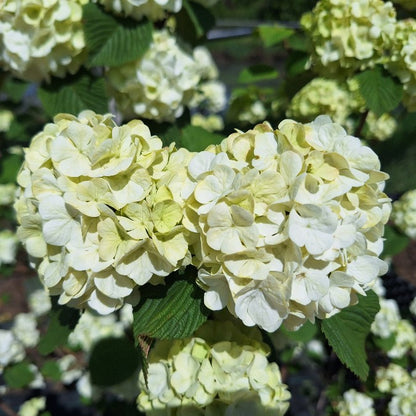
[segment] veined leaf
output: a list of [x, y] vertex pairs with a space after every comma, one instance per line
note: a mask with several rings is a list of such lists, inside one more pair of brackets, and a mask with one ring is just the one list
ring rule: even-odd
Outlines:
[[377, 67], [376, 68], [364, 71], [364, 72], [356, 76], [356, 78], [359, 82], [360, 92], [364, 99], [369, 110], [373, 111], [378, 116], [379, 116], [392, 110], [400, 103], [403, 93], [403, 86], [391, 76], [383, 72], [381, 68]]
[[295, 31], [277, 24], [273, 25], [260, 25], [258, 29], [259, 34], [262, 40], [265, 47], [270, 47], [275, 45], [279, 43], [293, 35]]
[[384, 245], [383, 256], [393, 256], [399, 253], [405, 249], [410, 242], [410, 238], [403, 234], [398, 232], [394, 228], [390, 226], [386, 226], [385, 229], [384, 236], [385, 240]]
[[137, 345], [140, 336], [144, 335], [148, 337], [162, 339], [177, 339], [189, 336], [206, 321], [209, 312], [203, 303], [203, 291], [195, 284], [196, 276], [196, 269], [188, 267], [183, 275], [176, 272], [171, 274], [167, 280], [167, 284], [154, 286], [148, 284], [141, 290], [142, 300], [133, 310], [133, 330]]
[[253, 83], [261, 81], [270, 80], [276, 79], [279, 75], [277, 70], [273, 67], [268, 65], [262, 64], [256, 64], [258, 65], [253, 65], [249, 67], [242, 70], [239, 76], [238, 81], [242, 83]]
[[217, 144], [221, 142], [223, 138], [222, 135], [210, 132], [199, 126], [187, 125], [182, 131], [179, 141], [180, 142], [176, 144], [186, 148], [191, 151], [202, 151], [207, 147], [212, 144]]
[[150, 22], [145, 19], [139, 22], [135, 20], [126, 18], [120, 19], [106, 12], [98, 5], [90, 2], [83, 6], [83, 12], [84, 28], [87, 46], [89, 54], [88, 61], [88, 67], [99, 66], [118, 66], [128, 62], [133, 61], [139, 58], [146, 52], [150, 45], [152, 40], [152, 26]]
[[87, 72], [83, 71], [71, 77], [69, 76], [62, 80], [58, 79], [54, 79], [50, 84], [42, 86], [39, 90], [39, 97], [46, 112], [50, 117], [54, 117], [58, 113], [68, 113], [76, 115], [83, 110], [89, 109], [99, 113], [106, 113], [108, 110], [108, 100], [106, 92], [105, 82], [103, 77], [96, 78]]
[[323, 320], [321, 326], [323, 332], [329, 343], [340, 360], [354, 373], [362, 380], [366, 380], [368, 376], [369, 367], [366, 361], [365, 341], [370, 331], [371, 325], [380, 307], [378, 297], [373, 291], [368, 291], [365, 297], [358, 294], [359, 300], [358, 304], [346, 308], [330, 318]]
[[35, 376], [29, 366], [29, 362], [23, 361], [12, 366], [8, 366], [4, 371], [4, 379], [9, 388], [21, 388], [27, 386], [30, 382], [34, 380]]
[[42, 355], [46, 355], [52, 352], [57, 347], [65, 344], [69, 335], [75, 327], [78, 322], [80, 315], [80, 311], [76, 309], [61, 305], [58, 305], [56, 297], [52, 297], [52, 308], [49, 314], [50, 318], [49, 325], [46, 333], [42, 338], [38, 346], [38, 350]]

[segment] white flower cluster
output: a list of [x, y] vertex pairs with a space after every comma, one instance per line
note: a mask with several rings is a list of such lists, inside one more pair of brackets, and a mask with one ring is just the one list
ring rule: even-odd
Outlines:
[[138, 398], [139, 411], [145, 412], [147, 416], [156, 415], [207, 415], [229, 416], [248, 415], [252, 416], [269, 415], [279, 416], [284, 414], [289, 406], [290, 393], [282, 382], [280, 372], [276, 363], [269, 363], [267, 359], [269, 349], [261, 340], [261, 334], [255, 330], [240, 329], [229, 321], [208, 321], [190, 338], [172, 341], [158, 341], [149, 356], [148, 384], [145, 383], [143, 374], [140, 375], [141, 392]]
[[24, 347], [11, 330], [0, 329], [0, 374], [2, 373], [4, 368], [8, 365], [22, 361], [26, 355]]
[[379, 118], [374, 113], [370, 111], [366, 119], [366, 129], [365, 134], [366, 138], [378, 140], [383, 141], [389, 138], [393, 135], [396, 130], [397, 126], [397, 122], [394, 117], [387, 113], [382, 114]]
[[14, 116], [12, 112], [9, 110], [4, 109], [0, 110], [0, 132], [7, 132], [9, 129], [12, 122], [14, 118]]
[[348, 135], [340, 125], [331, 122], [330, 117], [320, 116], [314, 122], [304, 125], [287, 119], [281, 122], [278, 130], [273, 130], [266, 122], [244, 133], [239, 131], [229, 136], [219, 146], [211, 146], [193, 157], [187, 169], [194, 184], [193, 193], [187, 202], [183, 225], [200, 237], [191, 249], [195, 252], [194, 263], [199, 269], [198, 282], [206, 291], [204, 299], [206, 306], [214, 311], [225, 307], [249, 326], [258, 325], [269, 332], [275, 331], [283, 321], [290, 329], [299, 326], [307, 320], [314, 321], [315, 317], [324, 318], [356, 302], [356, 294], [365, 294], [365, 290], [374, 283], [375, 279], [387, 271], [387, 264], [378, 258], [383, 246], [383, 230], [391, 209], [390, 200], [382, 191], [387, 174], [381, 172], [377, 155], [357, 138]]
[[350, 389], [343, 394], [343, 400], [338, 403], [337, 408], [339, 412], [339, 416], [376, 416], [374, 408], [374, 402], [372, 398], [363, 393], [361, 393], [353, 389]]
[[302, 17], [301, 22], [311, 40], [313, 49], [311, 59], [311, 64], [319, 73], [336, 75], [342, 72], [351, 74], [358, 69], [362, 70], [378, 63], [383, 63], [387, 51], [391, 47], [395, 29], [396, 19], [395, 10], [391, 2], [385, 2], [381, 0], [360, 0], [356, 1], [342, 0], [320, 0], [311, 13], [306, 14]]
[[7, 184], [0, 184], [0, 207], [1, 205], [5, 206], [13, 204], [14, 201], [17, 188], [15, 184], [11, 183]]
[[416, 408], [416, 372], [415, 370], [410, 374], [404, 369], [398, 365], [392, 363], [386, 368], [382, 368], [377, 371], [376, 378], [376, 387], [382, 392], [386, 392], [392, 395], [392, 397], [388, 405], [388, 411], [390, 416], [413, 416]]
[[387, 67], [391, 72], [399, 78], [403, 85], [404, 91], [404, 95], [403, 102], [407, 109], [412, 112], [416, 111], [416, 20], [411, 18], [398, 22], [396, 26], [393, 46], [391, 52], [391, 57]]
[[103, 5], [105, 9], [119, 15], [131, 17], [137, 20], [141, 20], [144, 16], [153, 21], [160, 20], [166, 17], [166, 13], [169, 12], [177, 13], [182, 7], [182, 0], [98, 0], [99, 3]]
[[35, 136], [25, 154], [25, 161], [17, 177], [21, 192], [15, 206], [19, 223], [18, 234], [37, 268], [42, 282], [51, 295], [60, 295], [59, 303], [83, 308], [88, 305], [102, 314], [106, 314], [122, 306], [127, 297], [132, 301], [137, 301], [137, 288], [150, 281], [159, 281], [190, 260], [186, 230], [181, 224], [184, 201], [180, 195], [186, 178], [186, 166], [191, 154], [184, 149], [164, 148], [160, 139], [151, 135], [149, 129], [140, 121], [136, 120], [119, 127], [114, 124], [109, 114], [102, 116], [85, 110], [77, 117], [66, 114], [56, 116], [54, 122], [45, 126], [44, 130]]
[[399, 200], [398, 200], [393, 203], [392, 218], [396, 226], [400, 228], [407, 236], [413, 239], [416, 239], [416, 189], [408, 191], [401, 196]]
[[159, 121], [173, 121], [182, 115], [185, 106], [189, 104], [201, 79], [197, 63], [192, 56], [179, 47], [175, 38], [165, 30], [153, 32], [153, 41], [146, 53], [139, 60], [127, 63], [119, 67], [114, 67], [108, 70], [107, 74], [110, 90], [116, 101], [118, 109], [125, 118], [132, 118], [138, 116]]
[[73, 73], [77, 71], [84, 59], [85, 41], [82, 26], [82, 6], [89, 0], [4, 0], [0, 8], [0, 62], [4, 69], [11, 71], [15, 76], [29, 81], [38, 82], [45, 80], [49, 80], [51, 75], [62, 77], [68, 72]]
[[20, 406], [18, 415], [21, 416], [37, 416], [41, 411], [45, 409], [46, 405], [46, 397], [34, 397], [26, 401]]
[[18, 238], [15, 233], [8, 229], [0, 231], [0, 266], [3, 264], [11, 264], [15, 262], [18, 245]]

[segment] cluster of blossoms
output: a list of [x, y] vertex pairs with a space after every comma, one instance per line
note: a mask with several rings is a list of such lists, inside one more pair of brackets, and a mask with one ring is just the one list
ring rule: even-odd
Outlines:
[[314, 122], [304, 125], [287, 119], [281, 122], [278, 130], [273, 130], [266, 122], [244, 133], [239, 131], [229, 136], [219, 146], [211, 146], [193, 157], [187, 169], [195, 187], [187, 202], [183, 223], [185, 227], [199, 236], [198, 241], [193, 244], [194, 264], [199, 268], [198, 281], [205, 290], [205, 304], [209, 309], [218, 310], [226, 307], [248, 326], [258, 325], [269, 332], [276, 330], [284, 320], [288, 327], [297, 327], [307, 320], [314, 321], [315, 317], [324, 318], [355, 302], [357, 293], [363, 294], [376, 278], [387, 271], [387, 264], [378, 258], [383, 246], [382, 233], [391, 209], [390, 200], [382, 191], [387, 174], [381, 172], [377, 155], [356, 138], [348, 135], [343, 128], [325, 116], [320, 116]]
[[50, 79], [50, 75], [62, 77], [68, 72], [73, 73], [77, 71], [84, 59], [85, 41], [82, 26], [82, 6], [89, 0], [39, 0], [35, 1], [27, 0], [4, 0], [0, 9], [0, 62], [4, 69], [11, 71], [13, 75], [26, 80], [37, 82]]
[[369, 139], [373, 139], [383, 141], [389, 138], [393, 135], [397, 128], [397, 122], [394, 117], [387, 113], [382, 114], [379, 118], [374, 113], [370, 111], [367, 116], [366, 121], [364, 133], [365, 137]]
[[353, 389], [350, 389], [343, 394], [343, 400], [338, 403], [337, 408], [339, 412], [339, 416], [376, 416], [374, 408], [374, 402], [372, 398], [363, 393], [361, 393]]
[[190, 338], [172, 341], [158, 341], [149, 356], [148, 382], [146, 385], [142, 372], [140, 376], [141, 393], [137, 399], [139, 410], [149, 415], [217, 415], [221, 416], [254, 415], [283, 415], [289, 407], [290, 394], [281, 380], [280, 372], [276, 363], [268, 363], [269, 347], [261, 341], [261, 335], [258, 330], [245, 328], [228, 321], [208, 321]]
[[390, 60], [387, 66], [390, 72], [397, 76], [403, 85], [404, 91], [404, 95], [403, 102], [409, 111], [416, 111], [416, 20], [412, 19], [406, 19], [397, 23], [395, 30], [394, 42], [392, 47]]
[[18, 245], [18, 239], [15, 233], [8, 229], [0, 231], [0, 266], [3, 264], [11, 264], [15, 262]]
[[376, 385], [379, 390], [384, 393], [389, 393], [392, 397], [388, 405], [388, 414], [392, 416], [412, 416], [416, 407], [416, 369], [410, 374], [403, 368], [396, 364], [392, 363], [386, 368], [381, 368], [377, 371], [376, 378]]
[[414, 190], [410, 190], [403, 194], [400, 199], [393, 203], [392, 218], [396, 226], [400, 228], [407, 236], [413, 239], [416, 239], [416, 189]]
[[206, 100], [209, 111], [214, 112], [222, 110], [225, 104], [225, 90], [223, 85], [214, 80], [218, 74], [209, 52], [204, 47], [196, 48], [193, 55], [187, 54], [177, 43], [176, 39], [165, 30], [153, 32], [153, 41], [146, 53], [141, 58], [118, 67], [110, 68], [107, 74], [110, 90], [116, 101], [118, 109], [125, 118], [132, 118], [138, 116], [161, 121], [173, 121], [182, 115], [185, 106], [197, 106]]
[[305, 14], [300, 21], [311, 39], [313, 49], [311, 59], [311, 64], [319, 73], [337, 75], [340, 71], [348, 74], [371, 67], [378, 63], [383, 63], [386, 53], [392, 45], [395, 30], [396, 18], [395, 10], [391, 2], [385, 2], [381, 0], [361, 0], [352, 2], [345, 0], [320, 0], [311, 13]]
[[114, 124], [109, 114], [102, 116], [86, 110], [77, 117], [66, 114], [56, 116], [54, 122], [45, 126], [44, 130], [35, 136], [25, 154], [25, 161], [18, 175], [20, 195], [15, 204], [19, 226], [18, 233], [40, 275], [42, 283], [52, 295], [60, 295], [59, 303], [83, 308], [88, 305], [103, 315], [121, 307], [128, 296], [131, 301], [137, 301], [138, 288], [148, 282], [156, 282], [190, 261], [186, 229], [181, 225], [184, 202], [180, 194], [186, 177], [186, 166], [191, 154], [184, 149], [175, 152], [173, 146], [164, 149], [159, 138], [151, 135], [149, 129], [140, 121], [136, 120], [119, 127]]

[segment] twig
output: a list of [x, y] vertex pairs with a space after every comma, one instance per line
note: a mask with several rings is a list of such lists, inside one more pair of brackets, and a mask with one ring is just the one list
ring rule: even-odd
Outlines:
[[355, 138], [356, 137], [360, 137], [362, 130], [365, 124], [365, 122], [369, 113], [369, 112], [368, 108], [362, 115], [359, 123], [354, 133]]
[[2, 402], [0, 402], [0, 408], [6, 415], [11, 416], [18, 416], [18, 414], [13, 411], [6, 403]]

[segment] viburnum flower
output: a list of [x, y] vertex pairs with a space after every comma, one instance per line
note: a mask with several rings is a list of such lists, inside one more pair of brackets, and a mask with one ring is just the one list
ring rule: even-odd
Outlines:
[[207, 321], [192, 337], [180, 340], [167, 340], [157, 341], [149, 356], [148, 382], [146, 383], [142, 372], [139, 379], [141, 392], [137, 400], [139, 410], [149, 415], [224, 415], [273, 415], [278, 416], [284, 414], [289, 406], [290, 393], [282, 382], [278, 364], [268, 362], [269, 347], [261, 341], [261, 333], [254, 328], [248, 329], [228, 321]]
[[337, 408], [339, 412], [339, 416], [375, 416], [374, 403], [373, 399], [365, 394], [357, 391], [353, 389], [350, 389], [343, 394], [343, 400], [338, 403]]
[[358, 293], [364, 295], [378, 277], [387, 271], [387, 264], [378, 258], [383, 246], [383, 229], [391, 210], [390, 200], [382, 191], [387, 174], [381, 172], [377, 155], [328, 117], [321, 116], [311, 123], [303, 124], [290, 120], [283, 120], [276, 131], [267, 123], [260, 124], [246, 132], [238, 131], [232, 134], [219, 145], [210, 147], [194, 156], [189, 163], [188, 172], [194, 188], [187, 202], [183, 223], [186, 228], [199, 237], [192, 246], [195, 266], [199, 268], [198, 282], [205, 291], [204, 304], [213, 311], [226, 308], [249, 326], [258, 325], [269, 332], [275, 331], [283, 322], [290, 328], [298, 327], [307, 320], [314, 321], [315, 317], [325, 318], [356, 302]]
[[416, 240], [416, 189], [408, 191], [401, 196], [399, 200], [395, 201], [393, 204], [392, 219], [397, 227], [398, 227], [409, 237]]
[[175, 152], [174, 147], [163, 147], [160, 139], [152, 135], [145, 123], [135, 120], [119, 127], [111, 119], [111, 114], [98, 115], [91, 111], [84, 111], [77, 117], [66, 114], [57, 115], [52, 123], [45, 126], [44, 130], [35, 136], [25, 154], [25, 161], [18, 175], [20, 195], [15, 204], [19, 225], [18, 234], [38, 271], [42, 282], [51, 295], [59, 295], [59, 303], [83, 308], [88, 305], [103, 315], [121, 307], [127, 297], [132, 303], [138, 300], [138, 287], [150, 281], [158, 281], [190, 261], [187, 237], [188, 233], [181, 224], [184, 201], [180, 192], [186, 188], [186, 164], [192, 155], [184, 149]]
[[370, 111], [366, 119], [365, 129], [364, 133], [366, 138], [371, 139], [382, 141], [386, 140], [391, 137], [394, 133], [397, 127], [397, 122], [394, 117], [387, 113], [382, 114], [379, 118], [374, 113]]
[[395, 10], [391, 2], [385, 2], [381, 0], [361, 0], [352, 2], [347, 0], [319, 0], [312, 12], [305, 14], [300, 21], [312, 43], [312, 53], [310, 63], [313, 69], [322, 74], [335, 76], [343, 74], [351, 74], [358, 70], [362, 70], [383, 62], [386, 53], [392, 45], [396, 21], [396, 15]]
[[141, 20], [144, 16], [153, 21], [161, 20], [166, 17], [166, 13], [169, 12], [177, 13], [182, 7], [182, 0], [98, 0], [105, 8], [107, 10], [119, 15], [131, 17], [137, 20]]
[[176, 39], [165, 30], [153, 32], [153, 41], [148, 50], [139, 60], [127, 63], [119, 67], [114, 67], [108, 70], [107, 74], [110, 90], [116, 101], [118, 109], [125, 118], [139, 116], [159, 121], [173, 121], [182, 115], [185, 106], [190, 103], [197, 86], [201, 78], [197, 63], [193, 57], [178, 46]]
[[394, 41], [390, 52], [391, 57], [386, 66], [388, 70], [399, 78], [403, 85], [404, 92], [403, 103], [406, 107], [408, 111], [412, 112], [416, 111], [416, 32], [416, 20], [410, 18], [398, 22], [395, 28]]
[[63, 77], [68, 73], [75, 73], [83, 62], [85, 55], [85, 42], [81, 19], [82, 19], [82, 5], [86, 4], [89, 0], [7, 0], [2, 2], [0, 10], [0, 62], [5, 70], [11, 71], [13, 75], [22, 79], [35, 82], [48, 81], [51, 76]]

